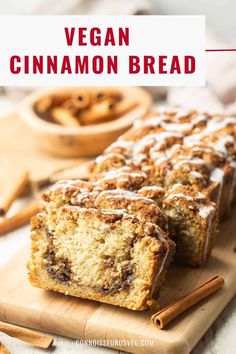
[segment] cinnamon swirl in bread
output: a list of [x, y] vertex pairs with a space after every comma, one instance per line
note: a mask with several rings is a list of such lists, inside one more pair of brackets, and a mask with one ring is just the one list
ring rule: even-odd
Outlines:
[[[32, 252], [31, 259], [28, 265], [31, 284], [37, 287], [61, 292], [67, 294], [120, 306], [135, 310], [142, 310], [151, 306], [165, 278], [167, 268], [173, 256], [174, 250], [174, 242], [169, 239], [165, 231], [167, 227], [167, 219], [165, 215], [153, 200], [132, 192], [118, 189], [110, 190], [103, 190], [99, 188], [85, 188], [82, 181], [80, 186], [67, 183], [44, 195], [44, 211], [32, 219]], [[76, 187], [76, 196], [71, 194]], [[71, 199], [67, 196], [71, 195]]]

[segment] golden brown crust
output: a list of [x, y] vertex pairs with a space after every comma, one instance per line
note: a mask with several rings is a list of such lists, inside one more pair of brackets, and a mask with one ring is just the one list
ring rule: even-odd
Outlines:
[[[165, 108], [150, 114], [136, 122], [133, 128], [121, 137], [105, 151], [102, 157], [95, 161], [91, 172], [103, 171], [103, 159], [106, 160], [106, 154], [118, 153], [124, 156], [126, 166], [144, 171], [148, 177], [143, 187], [160, 186], [167, 190], [178, 184], [190, 187], [193, 191], [202, 193], [215, 203], [219, 211], [220, 220], [230, 215], [233, 202], [236, 200], [236, 163], [235, 134], [236, 118], [220, 115], [201, 114], [194, 110], [184, 110], [180, 108]], [[156, 202], [161, 206], [164, 198], [156, 198]], [[202, 237], [207, 238], [206, 231]], [[212, 229], [217, 229], [213, 223]], [[110, 171], [107, 164], [106, 171]], [[207, 204], [211, 205], [208, 199]], [[114, 168], [111, 164], [110, 169]]]
[[[217, 208], [221, 218], [230, 212], [233, 201], [236, 200], [236, 161], [235, 134], [236, 118], [216, 115], [200, 114], [196, 111], [186, 111], [180, 108], [168, 108], [152, 113], [135, 123], [134, 127], [109, 147], [90, 166], [90, 182], [76, 181], [63, 181], [42, 196], [45, 213], [32, 220], [32, 255], [29, 267], [31, 282], [36, 286], [126, 307], [135, 310], [139, 310], [149, 307], [156, 290], [162, 286], [168, 265], [173, 255], [174, 245], [166, 234], [168, 217], [169, 233], [177, 244], [176, 258], [179, 262], [194, 266], [203, 264], [209, 255], [214, 244], [217, 226]], [[79, 279], [80, 287], [71, 281], [76, 262], [88, 251], [97, 255], [80, 262], [80, 273], [84, 266], [96, 279], [96, 284], [84, 285], [85, 278]], [[107, 241], [109, 245], [106, 249], [114, 253], [112, 260], [106, 254], [105, 258], [96, 253]], [[91, 243], [102, 235], [103, 239], [100, 245], [86, 245], [87, 240]], [[87, 269], [90, 259], [99, 262]], [[134, 269], [133, 264], [134, 258], [139, 266]], [[142, 269], [141, 274], [133, 270], [138, 268]], [[127, 249], [133, 256], [127, 257]], [[101, 283], [106, 292], [101, 292]], [[69, 253], [69, 259], [62, 258]], [[74, 258], [74, 251], [79, 256]], [[124, 264], [119, 269], [118, 264]], [[106, 277], [102, 275], [105, 271]]]

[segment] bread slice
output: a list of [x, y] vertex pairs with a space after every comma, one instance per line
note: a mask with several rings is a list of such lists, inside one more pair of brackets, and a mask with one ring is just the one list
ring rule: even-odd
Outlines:
[[163, 207], [169, 219], [170, 233], [177, 245], [176, 250], [175, 259], [178, 263], [185, 264], [192, 266], [200, 266], [206, 261], [214, 245], [217, 228], [218, 215], [215, 203], [209, 201], [209, 200], [203, 193], [195, 192], [188, 187], [180, 185], [175, 185], [167, 193], [163, 202]]
[[91, 207], [84, 206], [83, 202], [78, 206], [65, 205], [55, 208], [50, 208], [32, 219], [32, 228], [31, 237], [32, 241], [31, 256], [28, 266], [29, 272], [29, 279], [32, 285], [41, 288], [60, 292], [66, 294], [120, 306], [133, 310], [144, 310], [152, 305], [165, 278], [167, 268], [173, 256], [174, 250], [174, 244], [158, 224], [158, 220], [164, 229], [166, 222], [166, 217], [152, 200], [142, 197], [130, 192], [116, 190], [99, 192], [95, 199], [92, 191], [89, 195]]

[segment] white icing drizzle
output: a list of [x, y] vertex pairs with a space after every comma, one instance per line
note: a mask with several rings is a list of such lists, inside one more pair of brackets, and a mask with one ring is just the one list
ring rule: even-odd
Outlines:
[[124, 156], [120, 154], [114, 153], [111, 152], [111, 153], [106, 154], [98, 156], [95, 160], [97, 163], [101, 163], [107, 160], [111, 159], [115, 157], [119, 157], [118, 158], [125, 161], [125, 157]]
[[147, 156], [144, 154], [138, 153], [140, 154], [134, 154], [132, 157], [132, 161], [136, 166], [140, 166], [138, 165], [142, 164], [143, 161], [146, 160]]
[[[172, 122], [169, 122], [166, 116], [160, 115], [162, 116], [155, 116], [151, 117], [146, 120], [142, 121], [139, 121], [139, 123], [135, 124], [135, 127], [145, 126], [156, 127], [161, 127], [167, 131], [176, 132], [180, 132], [191, 131], [193, 128], [193, 124], [191, 123], [178, 123], [180, 122], [174, 123], [173, 124], [173, 119], [171, 119]], [[177, 117], [173, 117], [175, 118], [179, 119]]]
[[206, 199], [206, 195], [201, 192], [198, 192], [198, 194], [197, 198], [202, 199]]
[[218, 118], [209, 120], [207, 124], [207, 133], [211, 132], [215, 132], [225, 128], [229, 125], [231, 124], [236, 125], [236, 117], [220, 117]]
[[174, 165], [174, 169], [178, 169], [181, 166], [186, 164], [195, 165], [206, 165], [206, 162], [204, 160], [197, 157], [189, 157], [189, 158], [185, 156], [181, 156], [172, 161]]
[[169, 132], [163, 131], [165, 132], [161, 132], [154, 134], [149, 134], [143, 137], [139, 142], [137, 146], [134, 150], [135, 153], [137, 153], [147, 147], [151, 144], [155, 145], [155, 149], [159, 149], [168, 138], [182, 138], [183, 136], [183, 134], [176, 132]]
[[236, 161], [232, 161], [231, 160], [230, 165], [234, 170], [233, 175], [233, 179], [230, 190], [230, 204], [232, 204], [234, 196], [234, 193], [236, 185]]
[[106, 150], [106, 152], [110, 152], [115, 148], [123, 148], [128, 150], [132, 150], [134, 145], [134, 143], [132, 141], [118, 140], [117, 141], [111, 144]]
[[124, 209], [114, 209], [110, 210], [102, 209], [101, 210], [103, 214], [111, 215], [115, 214], [119, 215], [123, 215], [123, 216], [125, 215], [129, 217], [132, 217], [132, 215], [127, 213], [128, 212]]
[[165, 130], [175, 132], [180, 132], [191, 131], [193, 129], [193, 125], [190, 123], [162, 123], [161, 125]]
[[182, 198], [187, 200], [190, 201], [194, 201], [194, 198], [191, 196], [187, 195], [183, 193], [175, 193], [177, 194], [173, 194], [167, 195], [169, 196], [165, 199], [167, 200], [171, 199], [170, 200], [178, 198]]
[[155, 154], [153, 159], [155, 160], [155, 165], [158, 166], [164, 163], [168, 162], [168, 158], [165, 156], [160, 157], [156, 159], [155, 158]]
[[206, 121], [206, 115], [202, 114], [197, 115], [195, 118], [193, 118], [191, 122], [192, 122], [193, 125], [197, 125], [199, 123], [203, 121]]
[[[51, 191], [62, 188], [66, 189], [69, 188], [73, 187], [73, 188], [77, 187], [82, 184], [84, 185], [88, 182], [86, 182], [79, 180], [61, 180], [61, 181], [54, 184], [50, 189]], [[88, 184], [89, 186], [89, 181]], [[86, 188], [85, 186], [84, 188]]]
[[143, 123], [143, 119], [137, 118], [139, 119], [135, 119], [133, 123], [133, 128], [137, 128], [141, 126]]
[[192, 145], [194, 146], [191, 151], [194, 152], [199, 152], [208, 153], [212, 154], [213, 152], [212, 148], [204, 146], [201, 146], [200, 144], [197, 146]]
[[104, 196], [108, 199], [114, 198], [119, 199], [125, 199], [131, 201], [136, 201], [140, 200], [148, 202], [149, 204], [153, 204], [157, 205], [152, 199], [145, 197], [139, 195], [130, 191], [118, 189], [113, 189], [115, 190], [106, 190], [101, 192], [97, 197], [95, 201], [95, 206], [99, 206], [100, 201]]
[[171, 194], [167, 196], [166, 200], [171, 200], [180, 198], [193, 202], [193, 203], [197, 208], [199, 211], [199, 215], [204, 218], [206, 218], [207, 217], [210, 210], [214, 210], [214, 207], [211, 205], [200, 204], [200, 200], [206, 200], [206, 196], [203, 193], [199, 192], [198, 193], [198, 194], [193, 197], [191, 196], [180, 192], [180, 193]]
[[134, 149], [134, 154], [138, 154], [139, 153], [144, 149], [151, 144], [153, 144], [154, 145], [157, 140], [157, 134], [149, 134], [145, 136], [139, 141]]
[[169, 148], [170, 149], [166, 151], [166, 155], [169, 157], [170, 157], [176, 152], [183, 147], [178, 143], [176, 144], [175, 144]]
[[172, 192], [179, 187], [183, 186], [180, 184], [182, 183], [177, 183], [173, 185], [169, 190], [169, 192]]
[[143, 126], [150, 126], [157, 127], [161, 125], [162, 122], [163, 124], [163, 119], [165, 119], [161, 116], [155, 116], [148, 118], [149, 119], [143, 121], [140, 125]]
[[222, 153], [226, 156], [228, 155], [228, 151], [226, 147], [226, 144], [229, 143], [234, 143], [234, 141], [233, 137], [229, 135], [224, 135], [226, 136], [218, 136], [216, 142], [212, 142], [210, 143], [213, 148], [218, 151]]
[[209, 241], [211, 236], [212, 228], [211, 229], [213, 219], [215, 212], [214, 208], [209, 206], [208, 208], [203, 208], [201, 212], [204, 218], [206, 218], [207, 222], [207, 229], [205, 241], [204, 248], [204, 262], [207, 258], [208, 251], [209, 245]]
[[171, 115], [172, 117], [173, 118], [177, 120], [181, 118], [187, 117], [189, 115], [189, 111], [181, 107], [169, 108], [164, 106], [160, 106], [159, 108], [158, 106], [158, 112], [163, 115], [167, 115], [167, 116]]
[[199, 208], [199, 215], [203, 218], [207, 218], [211, 212], [213, 212], [215, 210], [213, 206], [211, 205], [201, 205]]
[[142, 187], [139, 191], [141, 192], [142, 191], [158, 191], [158, 192], [160, 191], [161, 192], [165, 190], [161, 187], [159, 186], [151, 185], [153, 186], [146, 186]]
[[[72, 191], [74, 192], [72, 196], [70, 197], [72, 201], [72, 204], [76, 199], [77, 197], [81, 196], [81, 199], [88, 195], [91, 185], [89, 182], [85, 182], [80, 180], [62, 180], [51, 187], [50, 191], [56, 191], [57, 189], [62, 192], [61, 193], [61, 198], [65, 203], [68, 198], [68, 192]], [[87, 188], [86, 184], [88, 184]]]
[[85, 199], [89, 198], [89, 192], [88, 190], [86, 191], [81, 191], [71, 198], [72, 205], [73, 204], [80, 203]]
[[203, 179], [203, 177], [201, 173], [197, 171], [190, 171], [190, 174], [195, 177], [199, 179]]
[[200, 134], [193, 134], [195, 135], [191, 135], [184, 137], [183, 141], [184, 145], [184, 146], [188, 147], [197, 146], [201, 146], [205, 143], [203, 142], [199, 139], [199, 140], [195, 138]]
[[207, 125], [200, 133], [187, 136], [184, 139], [184, 143], [188, 145], [189, 141], [199, 141], [205, 137], [213, 133], [215, 133], [225, 128], [229, 125], [231, 124], [236, 125], [236, 117], [219, 117], [221, 118], [211, 119], [207, 121]]
[[[180, 107], [175, 110], [175, 114], [174, 118], [178, 120], [181, 118], [183, 118], [188, 117], [190, 112], [187, 110], [181, 107], [180, 109]], [[174, 111], [172, 110], [170, 110], [170, 113]]]
[[223, 170], [219, 168], [216, 168], [212, 171], [210, 179], [211, 181], [219, 183], [219, 190], [217, 198], [217, 206], [219, 205], [222, 193], [224, 177], [224, 172]]
[[123, 169], [111, 170], [108, 172], [102, 178], [102, 180], [110, 180], [116, 178], [122, 178], [127, 180], [127, 178], [134, 178], [132, 179], [141, 178], [147, 178], [147, 177], [146, 173], [142, 171], [138, 172], [126, 171], [124, 167]]

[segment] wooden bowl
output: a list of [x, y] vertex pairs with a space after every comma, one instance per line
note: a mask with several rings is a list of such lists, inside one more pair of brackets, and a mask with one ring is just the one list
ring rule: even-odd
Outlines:
[[[147, 113], [151, 107], [152, 101], [150, 94], [144, 89], [137, 87], [131, 87], [117, 88], [123, 97], [129, 97], [138, 103], [135, 107], [120, 117], [111, 121], [103, 123], [91, 125], [74, 127], [67, 127], [44, 120], [36, 113], [34, 108], [36, 103], [43, 98], [50, 96], [74, 94], [78, 91], [88, 90], [87, 86], [86, 88], [64, 88], [50, 89], [38, 91], [26, 97], [22, 102], [19, 109], [21, 119], [30, 127], [41, 149], [46, 149], [49, 153], [60, 156], [69, 157], [77, 157], [94, 156], [100, 153], [123, 133], [130, 128], [133, 122]], [[98, 90], [98, 88], [89, 88], [89, 90]], [[109, 90], [109, 88], [101, 88], [101, 90]]]

